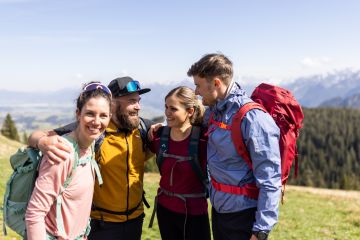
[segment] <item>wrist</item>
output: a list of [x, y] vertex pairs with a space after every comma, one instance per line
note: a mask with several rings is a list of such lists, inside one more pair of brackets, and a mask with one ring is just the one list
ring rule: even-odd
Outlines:
[[258, 231], [252, 231], [252, 234], [255, 235], [258, 240], [266, 240], [268, 239], [269, 231], [266, 231], [260, 230]]
[[37, 140], [35, 148], [36, 147], [38, 150], [39, 148], [40, 140], [48, 135], [43, 135]]

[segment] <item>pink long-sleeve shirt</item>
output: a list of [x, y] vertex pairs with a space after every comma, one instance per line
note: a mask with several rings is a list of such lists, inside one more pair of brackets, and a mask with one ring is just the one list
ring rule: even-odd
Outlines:
[[[68, 175], [71, 173], [74, 161], [74, 149], [72, 149], [72, 153], [68, 156], [67, 160], [53, 165], [49, 163], [47, 155], [42, 159], [39, 171], [39, 176], [36, 181], [34, 189], [29, 203], [27, 209], [25, 218], [26, 222], [27, 236], [29, 240], [46, 240], [46, 231], [59, 239], [73, 239], [81, 234], [86, 228], [90, 215], [95, 179], [95, 174], [90, 162], [78, 166], [73, 174], [73, 178], [67, 188], [63, 191], [62, 196], [61, 214], [63, 219], [64, 233], [60, 233], [57, 228], [56, 219], [56, 200]], [[79, 158], [87, 157], [92, 152], [81, 152]]]

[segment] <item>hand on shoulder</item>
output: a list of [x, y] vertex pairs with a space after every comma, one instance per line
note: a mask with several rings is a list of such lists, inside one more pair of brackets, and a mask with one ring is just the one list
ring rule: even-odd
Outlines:
[[52, 135], [54, 136], [45, 136], [41, 137], [38, 141], [38, 147], [43, 154], [48, 156], [48, 160], [51, 164], [58, 163], [59, 163], [68, 159], [69, 153], [71, 153], [71, 148], [67, 142], [62, 137], [57, 135]]
[[153, 141], [154, 137], [155, 137], [155, 133], [159, 130], [159, 128], [163, 126], [163, 124], [161, 123], [158, 123], [151, 125], [148, 132], [148, 139], [149, 141]]

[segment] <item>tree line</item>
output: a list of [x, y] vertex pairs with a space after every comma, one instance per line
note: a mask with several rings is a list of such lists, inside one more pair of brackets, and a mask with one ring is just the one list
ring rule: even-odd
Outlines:
[[[298, 177], [294, 178], [294, 172], [290, 175], [288, 183], [298, 185], [327, 188], [360, 190], [360, 109], [321, 108], [311, 109], [303, 108], [305, 117], [298, 141], [299, 164]], [[19, 141], [20, 139], [14, 122], [9, 113], [5, 118], [1, 130], [2, 135], [14, 140]], [[146, 165], [146, 171], [157, 171], [157, 167], [154, 160], [149, 160]], [[26, 142], [27, 137], [25, 132], [22, 140]]]
[[299, 169], [298, 176], [295, 180], [294, 174], [291, 175], [290, 184], [337, 189], [347, 189], [360, 190], [360, 109], [321, 108], [314, 109], [303, 109], [305, 117], [304, 122], [304, 127], [300, 130], [300, 134], [298, 142], [299, 162]]

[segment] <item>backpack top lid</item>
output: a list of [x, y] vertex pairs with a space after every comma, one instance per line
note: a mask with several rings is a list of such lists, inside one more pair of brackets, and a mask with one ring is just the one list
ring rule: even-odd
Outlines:
[[28, 148], [24, 147], [22, 147], [18, 149], [17, 153], [12, 155], [10, 158], [10, 163], [13, 170], [17, 169], [17, 168], [25, 165], [25, 163], [29, 164], [29, 161], [34, 162], [39, 162], [42, 157], [42, 153], [37, 149], [29, 147]]
[[291, 92], [283, 88], [264, 83], [263, 83], [256, 87], [251, 96], [252, 100], [262, 105], [267, 111], [275, 120], [278, 125], [280, 125], [280, 122], [284, 122], [284, 124], [288, 124], [289, 128], [301, 129], [303, 125], [302, 120], [303, 122], [304, 116], [301, 106], [297, 101]]

